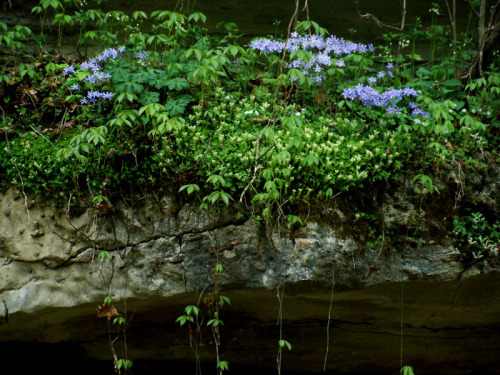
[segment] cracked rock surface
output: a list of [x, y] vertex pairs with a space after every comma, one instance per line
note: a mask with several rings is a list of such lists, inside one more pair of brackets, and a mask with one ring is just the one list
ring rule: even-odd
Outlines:
[[[98, 217], [92, 209], [75, 216], [55, 212], [49, 205], [36, 204], [28, 213], [12, 189], [0, 195], [0, 349], [13, 361], [18, 359], [21, 345], [35, 345], [32, 350], [47, 356], [57, 348], [65, 356], [50, 370], [63, 373], [67, 362], [85, 359], [88, 364], [96, 362], [100, 366], [75, 370], [108, 373], [112, 359], [106, 319], [97, 319], [96, 311], [108, 294], [120, 314], [127, 317], [127, 349], [138, 374], [165, 370], [191, 371], [195, 361], [187, 329], [174, 322], [187, 305], [199, 305], [205, 318], [199, 354], [201, 364], [213, 370], [215, 354], [212, 332], [206, 327], [209, 307], [204, 301], [213, 289], [216, 259], [224, 267], [220, 291], [232, 301], [221, 309], [221, 353], [239, 373], [276, 372], [276, 354], [280, 331], [276, 323], [280, 307], [282, 312], [282, 336], [293, 345], [291, 351], [284, 353], [282, 365], [287, 372], [321, 373], [328, 349], [326, 368], [333, 373], [398, 373], [403, 342], [404, 363], [413, 365], [416, 374], [470, 374], [480, 369], [493, 375], [500, 364], [497, 353], [500, 342], [500, 273], [493, 268], [465, 269], [452, 245], [442, 241], [425, 240], [416, 246], [401, 245], [394, 253], [362, 246], [359, 240], [324, 222], [311, 220], [293, 236], [275, 232], [269, 239], [263, 226], [251, 218], [243, 218], [231, 206], [215, 216], [202, 211], [193, 203], [180, 204], [170, 195], [155, 201], [147, 199], [133, 206], [127, 201], [114, 202], [114, 215]], [[387, 213], [388, 226], [397, 227], [399, 221], [408, 221], [408, 204], [396, 203], [397, 194], [387, 198], [383, 211]], [[100, 258], [103, 250], [109, 252], [109, 258]], [[278, 289], [283, 293], [282, 304], [277, 297]], [[31, 363], [20, 361], [27, 371]]]

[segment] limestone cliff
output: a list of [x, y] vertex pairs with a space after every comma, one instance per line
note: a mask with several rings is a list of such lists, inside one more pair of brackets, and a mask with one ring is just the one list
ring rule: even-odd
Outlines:
[[[118, 312], [127, 318], [127, 351], [137, 374], [173, 369], [186, 372], [194, 371], [195, 356], [189, 330], [174, 323], [186, 305], [199, 305], [204, 320], [197, 354], [207, 373], [213, 373], [215, 364], [214, 338], [206, 324], [210, 307], [207, 298], [213, 290], [216, 259], [224, 268], [220, 284], [221, 293], [232, 301], [220, 311], [222, 321], [220, 351], [235, 373], [265, 372], [276, 373], [276, 355], [280, 337], [292, 343], [292, 350], [283, 353], [282, 368], [285, 372], [321, 373], [327, 352], [326, 367], [330, 373], [397, 373], [401, 362], [412, 365], [417, 374], [446, 373], [497, 373], [500, 319], [500, 272], [492, 265], [466, 267], [445, 231], [455, 209], [436, 197], [439, 210], [431, 215], [420, 206], [434, 207], [403, 180], [392, 188], [373, 191], [368, 201], [360, 199], [358, 207], [364, 206], [382, 220], [383, 231], [391, 234], [393, 240], [389, 248], [384, 237], [370, 247], [363, 232], [355, 229], [352, 206], [339, 204], [314, 208], [315, 214], [303, 215], [305, 225], [291, 229], [276, 227], [270, 229], [236, 206], [226, 208], [216, 215], [200, 210], [195, 202], [183, 202], [172, 196], [112, 199], [114, 206], [104, 214], [95, 210], [70, 206], [56, 210], [50, 202], [39, 200], [30, 206], [28, 215], [22, 195], [9, 188], [0, 197], [0, 345], [7, 361], [16, 362], [22, 374], [29, 370], [50, 368], [55, 373], [67, 372], [67, 366], [73, 366], [72, 372], [111, 373], [113, 360], [110, 344], [117, 328], [104, 318], [98, 318], [95, 311], [109, 295]], [[461, 204], [485, 208], [498, 215], [498, 171], [494, 170], [470, 180]], [[457, 189], [452, 179], [441, 185], [441, 197], [449, 196], [452, 203]], [[26, 347], [35, 358], [51, 359], [50, 364], [27, 361]], [[104, 249], [110, 254], [109, 258], [98, 257]], [[411, 234], [419, 228], [418, 237]], [[282, 318], [277, 326], [280, 309]]]

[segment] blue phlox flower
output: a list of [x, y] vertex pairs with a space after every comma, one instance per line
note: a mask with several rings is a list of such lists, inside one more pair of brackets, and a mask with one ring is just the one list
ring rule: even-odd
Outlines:
[[267, 53], [278, 52], [278, 53], [282, 52], [284, 45], [284, 43], [268, 39], [259, 39], [251, 42], [250, 46], [255, 49]]
[[88, 71], [94, 73], [101, 70], [100, 66], [93, 60], [90, 60], [92, 61], [82, 63], [80, 67], [83, 70]]
[[404, 96], [409, 96], [418, 97], [418, 93], [415, 89], [411, 88], [404, 88], [403, 90], [402, 88]]
[[414, 116], [419, 115], [426, 118], [430, 116], [430, 114], [429, 113], [424, 111], [414, 102], [409, 102], [408, 105], [412, 110], [411, 115]]
[[379, 71], [377, 75], [377, 78], [384, 78], [385, 76], [385, 72], [383, 71]]
[[150, 55], [145, 51], [141, 51], [137, 53], [136, 53], [135, 57], [138, 59], [144, 59], [148, 57]]
[[[407, 97], [414, 97], [418, 96], [417, 91], [411, 88], [396, 89], [392, 88], [381, 93], [380, 93], [370, 86], [359, 84], [353, 88], [348, 88], [343, 90], [342, 94], [344, 98], [352, 101], [358, 99], [365, 107], [385, 107], [388, 114], [401, 114], [402, 110], [395, 104]], [[429, 114], [421, 110], [414, 102], [410, 102], [408, 105], [412, 110], [412, 115], [420, 115], [426, 118]]]
[[293, 68], [297, 69], [300, 68], [306, 64], [303, 61], [299, 60], [294, 60], [289, 65], [288, 64], [289, 68]]
[[93, 75], [88, 76], [84, 77], [84, 81], [88, 82], [92, 84], [98, 83], [97, 82], [97, 78]]
[[72, 84], [74, 85], [69, 86], [69, 90], [74, 91], [79, 90], [80, 88], [78, 84]]
[[87, 99], [92, 103], [96, 103], [98, 98], [100, 97], [101, 93], [97, 91], [89, 91], [87, 94]]
[[85, 97], [81, 99], [80, 98], [80, 103], [83, 105], [88, 104], [88, 101], [86, 97]]
[[106, 59], [104, 60], [110, 59], [114, 60], [118, 58], [119, 54], [119, 53], [116, 49], [112, 48], [108, 48], [110, 49], [106, 49], [101, 55]]
[[375, 77], [370, 77], [369, 76], [368, 81], [370, 84], [375, 84], [377, 80]]
[[329, 55], [324, 53], [321, 53], [316, 56], [316, 57], [318, 64], [320, 64], [326, 66], [331, 66], [332, 62], [330, 57]]
[[311, 78], [312, 82], [316, 85], [318, 86], [322, 84], [325, 79], [326, 78], [322, 75], [316, 75], [312, 77]]
[[395, 66], [391, 63], [389, 63], [386, 65], [386, 69], [388, 70], [392, 70], [394, 67]]
[[74, 66], [70, 66], [65, 68], [64, 68], [63, 72], [64, 76], [66, 76], [70, 74], [71, 73], [75, 73], [75, 71], [76, 71]]
[[390, 76], [388, 77], [393, 78], [394, 77], [394, 73], [393, 75], [392, 71], [387, 71], [387, 76]]
[[124, 53], [126, 51], [126, 47], [124, 46], [122, 46], [118, 48], [118, 52], [120, 53]]
[[103, 73], [99, 72], [94, 75], [94, 76], [97, 82], [100, 82], [104, 80], [109, 79], [111, 78], [111, 74], [107, 73]]
[[293, 60], [286, 65], [290, 69], [300, 69], [303, 75], [308, 75], [317, 85], [326, 79], [321, 73], [325, 67], [329, 67], [333, 64], [332, 57], [338, 58], [335, 63], [337, 67], [341, 68], [345, 66], [345, 61], [339, 56], [355, 53], [364, 53], [368, 51], [374, 52], [373, 45], [367, 45], [350, 42], [332, 35], [327, 37], [320, 35], [300, 35], [296, 32], [292, 32], [286, 43], [266, 38], [257, 39], [250, 42], [250, 47], [256, 50], [266, 53], [278, 53], [282, 52], [284, 48], [291, 53], [300, 50], [309, 50], [311, 54], [310, 61]]
[[114, 94], [110, 92], [103, 92], [101, 93], [101, 97], [103, 100], [107, 100], [112, 99], [112, 98]]
[[400, 108], [396, 106], [390, 106], [386, 108], [387, 113], [390, 114], [400, 114], [402, 113], [401, 108]]
[[420, 115], [421, 116], [425, 118], [431, 117], [429, 113], [424, 111], [419, 108], [415, 108], [414, 110], [413, 108], [411, 115], [414, 116]]

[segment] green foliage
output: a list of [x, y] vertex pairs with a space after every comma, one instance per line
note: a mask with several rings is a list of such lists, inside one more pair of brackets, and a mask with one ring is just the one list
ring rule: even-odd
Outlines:
[[414, 375], [414, 372], [412, 366], [403, 366], [400, 371], [401, 374], [404, 375]]
[[103, 250], [104, 251], [100, 251], [98, 255], [98, 259], [103, 259], [103, 260], [107, 258], [109, 258], [109, 254], [108, 252]]
[[[300, 66], [315, 60], [315, 48], [299, 49], [284, 55], [261, 53], [238, 44], [237, 26], [230, 22], [217, 25], [224, 35], [210, 36], [202, 27], [208, 19], [200, 12], [153, 11], [149, 14], [140, 9], [127, 14], [119, 10], [105, 11], [98, 0], [95, 9], [80, 0], [40, 0], [31, 12], [40, 17], [39, 57], [27, 56], [25, 43], [34, 35], [28, 27], [0, 25], [0, 46], [13, 54], [13, 60], [0, 68], [2, 123], [0, 145], [0, 180], [41, 196], [62, 198], [88, 196], [87, 207], [97, 210], [125, 189], [163, 189], [197, 201], [203, 209], [214, 210], [242, 201], [251, 207], [253, 217], [267, 227], [277, 218], [292, 230], [308, 220], [299, 207], [313, 203], [330, 204], [341, 192], [371, 191], [377, 183], [390, 181], [405, 169], [415, 171], [414, 183], [426, 198], [440, 193], [435, 174], [453, 163], [481, 167], [478, 155], [487, 155], [489, 163], [498, 158], [500, 93], [500, 75], [497, 61], [479, 78], [464, 83], [459, 76], [475, 55], [473, 37], [466, 35], [448, 51], [448, 28], [435, 24], [423, 30], [418, 19], [406, 33], [392, 33], [385, 36], [386, 45], [374, 54], [360, 51], [342, 56], [331, 56], [324, 71], [305, 72]], [[454, 220], [452, 238], [466, 264], [499, 261], [500, 222], [477, 212]], [[218, 257], [213, 271], [214, 291], [207, 293], [205, 318], [198, 305], [188, 305], [175, 322], [189, 329], [191, 339], [201, 345], [201, 329], [210, 331], [216, 344], [218, 373], [229, 370], [228, 362], [219, 360], [221, 309], [232, 301], [219, 293], [224, 269]], [[97, 53], [111, 47], [125, 47], [123, 53], [100, 64], [100, 71], [111, 78], [95, 83], [80, 59], [63, 56], [43, 56], [46, 30], [56, 30], [59, 46], [67, 29], [79, 34], [78, 52], [90, 60], [89, 47]], [[410, 114], [408, 99], [396, 98], [393, 104], [403, 105], [401, 112], [389, 113], [386, 108], [364, 105], [360, 99], [350, 100], [342, 93], [348, 88], [369, 84], [379, 94], [391, 89], [412, 88], [418, 91], [413, 103], [428, 113], [428, 117]], [[383, 247], [387, 231], [380, 232], [380, 220], [370, 213], [356, 212], [353, 219], [368, 248]], [[327, 31], [311, 20], [297, 22], [297, 33], [327, 35]], [[88, 93], [99, 91], [113, 94], [106, 100], [87, 101]], [[422, 40], [429, 46], [429, 63], [415, 51]], [[116, 370], [127, 370], [133, 365], [129, 359], [116, 359]], [[112, 323], [125, 330], [126, 317], [116, 316]], [[97, 259], [108, 263], [109, 251], [98, 251]], [[289, 341], [279, 339], [278, 350], [291, 349]], [[402, 375], [414, 375], [411, 365], [401, 368]], [[389, 75], [387, 63], [395, 65]], [[110, 295], [103, 302], [111, 306]]]
[[284, 347], [288, 348], [288, 350], [291, 350], [291, 345], [288, 341], [284, 340], [279, 340], [278, 344], [280, 352]]
[[[10, 140], [8, 148], [6, 140], [0, 141], [0, 165], [4, 167], [0, 169], [1, 180], [8, 181], [16, 186], [20, 186], [19, 174], [22, 176], [25, 188], [43, 196], [48, 195], [54, 196], [54, 192], [58, 192], [59, 197], [65, 197], [67, 192], [72, 192], [76, 189], [75, 184], [75, 176], [85, 171], [85, 166], [76, 166], [66, 163], [62, 160], [57, 158], [56, 154], [60, 148], [69, 143], [68, 136], [56, 143], [48, 141], [34, 132], [21, 134], [17, 137]], [[14, 162], [17, 166], [19, 173], [14, 167]]]
[[[196, 199], [204, 209], [220, 208], [243, 200], [259, 208], [258, 215], [266, 223], [277, 214], [288, 226], [303, 225], [305, 218], [294, 210], [301, 204], [329, 200], [342, 192], [368, 188], [396, 177], [401, 170], [408, 168], [416, 170], [415, 182], [426, 196], [438, 192], [433, 173], [458, 160], [481, 167], [477, 154], [497, 147], [500, 76], [494, 64], [481, 78], [464, 83], [458, 79], [456, 67], [465, 65], [472, 58], [470, 37], [453, 46], [453, 54], [439, 54], [448, 31], [437, 24], [425, 31], [417, 23], [404, 34], [388, 34], [385, 39], [389, 45], [380, 49], [381, 54], [360, 51], [342, 56], [331, 56], [329, 65], [321, 72], [305, 73], [299, 65], [313, 61], [318, 51], [298, 48], [284, 57], [285, 66], [280, 70], [281, 56], [263, 53], [239, 45], [236, 24], [219, 24], [227, 35], [210, 37], [202, 27], [207, 17], [199, 12], [178, 13], [162, 9], [148, 14], [138, 9], [128, 15], [118, 10], [105, 11], [73, 0], [41, 0], [32, 13], [40, 15], [42, 28], [49, 20], [59, 28], [78, 28], [83, 48], [93, 43], [97, 50], [120, 46], [126, 49], [120, 55], [100, 63], [101, 72], [110, 75], [109, 79], [91, 83], [92, 74], [77, 60], [46, 61], [41, 65], [29, 59], [0, 71], [1, 83], [11, 92], [23, 93], [4, 97], [4, 102], [9, 104], [4, 126], [14, 130], [8, 144], [0, 139], [1, 178], [41, 195], [56, 192], [62, 196], [90, 190], [93, 208], [105, 204], [109, 195], [102, 194], [103, 186], [112, 191], [126, 184], [142, 187], [155, 185]], [[376, 92], [407, 87], [419, 90], [415, 101], [430, 117], [414, 117], [407, 108], [392, 115], [383, 108], [365, 106], [358, 100], [349, 100], [342, 94], [344, 89], [371, 83]], [[0, 45], [18, 50], [23, 47], [16, 45], [32, 35], [29, 29], [0, 24]], [[431, 41], [433, 64], [423, 64], [415, 52], [416, 43], [423, 40]], [[326, 35], [327, 31], [311, 20], [298, 22], [296, 32]], [[114, 94], [109, 99], [83, 104], [89, 92], [98, 90]], [[34, 93], [21, 90], [29, 85], [39, 87], [36, 103]], [[49, 121], [61, 128], [69, 122], [69, 130], [55, 131]], [[378, 242], [374, 232], [369, 241], [374, 247]], [[398, 56], [393, 41], [402, 42]], [[144, 27], [144, 20], [152, 23], [150, 30]], [[33, 99], [30, 107], [26, 103], [27, 94]], [[300, 63], [288, 69], [292, 60]], [[403, 106], [407, 99], [397, 99]]]
[[114, 317], [113, 324], [124, 325], [126, 324], [126, 319], [124, 317], [120, 316], [119, 316], [115, 318]]
[[475, 212], [453, 221], [453, 231], [449, 234], [452, 236], [453, 242], [460, 252], [466, 263], [470, 264], [482, 260], [486, 262], [497, 261], [500, 249], [500, 220], [494, 220], [485, 218], [481, 212]]
[[176, 323], [178, 323], [182, 326], [187, 322], [194, 323], [194, 318], [199, 316], [200, 310], [197, 306], [191, 305], [188, 306], [186, 306], [185, 311], [185, 315], [182, 315], [177, 318]]
[[216, 366], [216, 368], [222, 372], [223, 371], [225, 371], [229, 369], [229, 363], [226, 361], [219, 361]]
[[417, 174], [413, 179], [413, 183], [417, 182], [421, 185], [423, 190], [422, 192], [424, 195], [427, 194], [432, 194], [436, 193], [439, 194], [439, 190], [434, 184], [431, 177], [427, 175], [423, 174]]
[[124, 359], [118, 359], [116, 362], [116, 367], [119, 371], [122, 367], [124, 369], [128, 369], [132, 367], [133, 364], [132, 361]]
[[219, 315], [218, 311], [215, 311], [213, 315], [214, 317], [207, 322], [207, 326], [217, 327], [224, 324], [222, 320], [220, 318], [219, 320]]

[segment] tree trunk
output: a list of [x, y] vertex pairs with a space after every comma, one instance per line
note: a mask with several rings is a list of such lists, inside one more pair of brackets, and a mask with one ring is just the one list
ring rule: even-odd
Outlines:
[[485, 31], [485, 25], [486, 19], [485, 21], [486, 15], [486, 0], [481, 0], [480, 7], [479, 15], [478, 30], [478, 44], [480, 49], [482, 44], [482, 43], [484, 39]]
[[462, 81], [465, 82], [471, 79], [475, 79], [480, 77], [483, 75], [483, 71], [487, 69], [491, 63], [494, 57], [494, 53], [500, 50], [500, 0], [496, 4], [490, 17], [486, 33], [483, 38], [479, 48], [479, 51], [470, 68], [462, 76]]

